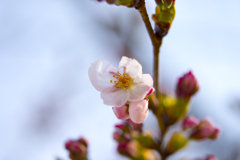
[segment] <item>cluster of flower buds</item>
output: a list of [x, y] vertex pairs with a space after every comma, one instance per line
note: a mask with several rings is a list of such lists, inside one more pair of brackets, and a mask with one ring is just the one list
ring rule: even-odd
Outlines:
[[109, 4], [121, 5], [129, 7], [136, 7], [140, 0], [96, 0], [100, 2], [103, 1], [105, 1]]
[[[214, 126], [207, 120], [206, 119], [201, 121], [201, 122], [196, 118], [193, 116], [189, 116], [185, 118], [182, 123], [182, 129], [184, 129], [180, 132], [175, 132], [172, 136], [167, 145], [165, 150], [164, 151], [166, 155], [168, 155], [172, 154], [177, 151], [185, 147], [187, 144], [189, 140], [197, 140], [210, 139], [214, 140], [218, 138], [220, 130], [216, 127], [212, 127]], [[211, 160], [211, 156], [209, 156], [209, 160]]]
[[156, 9], [156, 13], [154, 14], [153, 14], [152, 18], [155, 22], [155, 29], [156, 35], [160, 37], [164, 37], [168, 32], [170, 28], [175, 16], [176, 10], [174, 4], [175, 6], [175, 0], [155, 0], [155, 1], [157, 5]]
[[186, 115], [188, 111], [189, 107], [190, 98], [199, 90], [199, 86], [197, 81], [192, 72], [188, 72], [188, 73], [184, 75], [185, 76], [179, 78], [176, 88], [176, 97], [175, 97], [168, 95], [162, 95], [161, 98], [161, 104], [163, 108], [163, 113], [162, 115], [164, 124], [167, 126], [173, 125], [175, 123], [179, 120], [184, 118]]
[[71, 159], [72, 160], [87, 160], [87, 153], [88, 141], [84, 138], [82, 137], [77, 140], [69, 140], [65, 143], [65, 147], [69, 152], [69, 156]]
[[183, 76], [184, 77], [179, 78], [176, 89], [176, 93], [178, 98], [181, 98], [188, 99], [196, 93], [199, 89], [199, 85], [195, 77], [192, 73], [191, 71], [189, 72]]
[[142, 133], [142, 124], [139, 124], [135, 123], [129, 119], [130, 120], [125, 121], [124, 120], [122, 124], [115, 125], [115, 131], [113, 134], [113, 138], [117, 141], [118, 145], [117, 149], [120, 154], [128, 157], [132, 159], [151, 159], [153, 160], [158, 159], [156, 154], [150, 149], [155, 148], [156, 148], [156, 145], [151, 135], [146, 133]]
[[184, 130], [189, 129], [191, 130], [189, 138], [191, 139], [198, 140], [202, 140], [208, 138], [214, 140], [218, 138], [219, 137], [220, 129], [218, 127], [214, 127], [210, 120], [206, 119], [199, 122], [199, 120], [193, 116], [189, 116], [185, 118], [182, 124], [182, 127]]
[[[193, 160], [216, 160], [218, 159], [213, 155], [209, 155], [205, 158], [198, 158]], [[186, 158], [184, 158], [182, 159], [180, 160], [191, 160], [193, 159]]]

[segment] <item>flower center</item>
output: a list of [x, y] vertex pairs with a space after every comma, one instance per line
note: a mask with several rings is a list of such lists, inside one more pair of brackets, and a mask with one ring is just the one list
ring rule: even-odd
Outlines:
[[125, 73], [122, 74], [122, 75], [118, 72], [117, 71], [118, 75], [114, 75], [112, 76], [118, 79], [118, 81], [116, 81], [110, 80], [110, 83], [114, 83], [115, 85], [115, 87], [124, 89], [128, 89], [132, 84], [133, 83], [133, 79], [130, 77]]

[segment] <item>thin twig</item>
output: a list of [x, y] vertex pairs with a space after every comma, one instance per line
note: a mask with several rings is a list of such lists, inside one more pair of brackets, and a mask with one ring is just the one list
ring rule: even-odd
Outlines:
[[154, 74], [154, 86], [156, 90], [156, 92], [155, 93], [157, 98], [159, 98], [159, 87], [158, 83], [159, 73], [159, 49], [161, 45], [162, 41], [162, 39], [159, 40], [156, 36], [152, 28], [148, 15], [145, 5], [145, 1], [144, 0], [140, 0], [140, 1], [136, 7], [135, 7], [140, 13], [144, 22], [149, 35], [153, 46], [154, 58], [154, 65], [153, 67], [154, 71], [153, 76]]

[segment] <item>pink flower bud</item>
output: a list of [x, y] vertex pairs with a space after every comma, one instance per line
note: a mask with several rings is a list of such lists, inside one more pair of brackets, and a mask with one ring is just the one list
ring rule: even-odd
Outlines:
[[69, 155], [71, 158], [72, 159], [77, 159], [86, 157], [87, 153], [87, 140], [83, 138], [79, 138], [81, 139], [75, 141], [71, 140], [68, 140], [65, 144], [65, 148], [69, 151]]
[[129, 118], [128, 107], [127, 105], [123, 105], [125, 106], [118, 107], [114, 107], [112, 108], [114, 113], [118, 119], [123, 120], [127, 120]]
[[125, 124], [119, 124], [115, 125], [115, 128], [117, 128], [121, 130], [125, 130], [129, 127]]
[[68, 140], [65, 144], [65, 148], [68, 149], [69, 149], [71, 145], [73, 142], [72, 140]]
[[148, 115], [148, 100], [143, 100], [141, 101], [135, 102], [131, 102], [129, 108], [129, 115], [131, 120], [135, 123], [143, 123], [147, 117]]
[[215, 140], [219, 137], [220, 131], [220, 129], [219, 128], [215, 128], [213, 134], [208, 138]]
[[115, 131], [113, 134], [113, 136], [114, 140], [119, 141], [121, 141], [122, 137], [118, 131]]
[[216, 160], [218, 159], [214, 156], [212, 155], [211, 155], [207, 156], [208, 157], [204, 160]]
[[77, 141], [87, 147], [88, 145], [88, 140], [86, 138], [82, 137]]
[[176, 93], [178, 97], [183, 98], [189, 98], [196, 93], [199, 89], [199, 85], [196, 79], [192, 73], [191, 70], [190, 72], [184, 75], [183, 77], [179, 78], [176, 89]]
[[192, 128], [198, 125], [199, 124], [199, 120], [193, 116], [189, 116], [184, 119], [186, 120], [184, 120], [182, 125], [184, 130], [187, 129]]
[[204, 139], [210, 137], [212, 134], [213, 136], [214, 130], [214, 128], [211, 123], [207, 120], [202, 120], [204, 121], [201, 121], [199, 125], [197, 127], [193, 132], [190, 137], [190, 138], [200, 140], [200, 139]]

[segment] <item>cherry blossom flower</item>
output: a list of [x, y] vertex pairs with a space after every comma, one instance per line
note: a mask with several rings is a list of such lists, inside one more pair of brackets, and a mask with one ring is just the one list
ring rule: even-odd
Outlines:
[[101, 92], [101, 98], [103, 99], [103, 103], [107, 105], [115, 106], [116, 107], [120, 107], [124, 106], [127, 102], [135, 102], [142, 101], [151, 90], [153, 86], [153, 80], [150, 74], [142, 74], [142, 66], [137, 60], [133, 59], [123, 56], [119, 64], [120, 70], [124, 72], [121, 74], [110, 62], [103, 60], [99, 60], [92, 63], [88, 71], [89, 77], [91, 82], [95, 89]]

